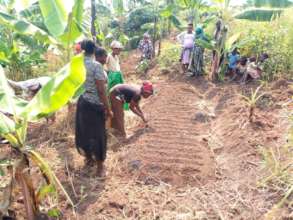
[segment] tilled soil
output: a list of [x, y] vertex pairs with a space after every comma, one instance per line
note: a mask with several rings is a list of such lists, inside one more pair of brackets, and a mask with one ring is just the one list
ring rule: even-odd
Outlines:
[[145, 106], [145, 112], [149, 119], [148, 127], [145, 130], [145, 134], [136, 141], [129, 145], [130, 149], [127, 156], [124, 161], [128, 165], [125, 170], [140, 177], [138, 179], [148, 184], [159, 184], [160, 181], [177, 186], [187, 185], [197, 185], [206, 183], [214, 178], [215, 171], [215, 167], [213, 155], [206, 143], [201, 138], [199, 129], [203, 129], [203, 125], [198, 126], [196, 119], [196, 102], [198, 99], [197, 95], [191, 89], [186, 91], [187, 83], [169, 82], [171, 83], [160, 83], [156, 93], [156, 97]]
[[[256, 85], [241, 86], [236, 84], [226, 84], [214, 85], [204, 78], [191, 79], [180, 76], [177, 72], [163, 78], [155, 69], [150, 71], [148, 78], [156, 77], [155, 86], [156, 91], [154, 96], [142, 102], [142, 107], [149, 122], [147, 127], [135, 116], [127, 117], [129, 140], [115, 151], [109, 150], [106, 162], [107, 172], [107, 178], [102, 180], [92, 175], [91, 171], [83, 167], [83, 157], [79, 155], [74, 147], [74, 113], [67, 114], [66, 108], [60, 112], [54, 125], [42, 124], [33, 126], [29, 133], [29, 141], [31, 145], [38, 147], [38, 151], [46, 158], [72, 198], [76, 205], [74, 214], [62, 195], [59, 205], [62, 212], [61, 219], [85, 219], [89, 220], [104, 219], [169, 219], [191, 220], [196, 219], [262, 219], [266, 212], [272, 208], [281, 198], [279, 194], [268, 189], [257, 187], [257, 182], [266, 176], [260, 151], [261, 147], [269, 148], [283, 145], [286, 141], [286, 132], [288, 128], [288, 112], [293, 110], [287, 106], [281, 107], [290, 100], [292, 93], [288, 88], [280, 88], [266, 89], [271, 93], [269, 98], [274, 101], [261, 100], [264, 106], [259, 106], [256, 110], [253, 124], [248, 119], [248, 109], [240, 94], [246, 94], [251, 88], [255, 89]], [[17, 196], [21, 199], [15, 199], [14, 207], [19, 210], [17, 219], [25, 219], [23, 207], [21, 196]], [[35, 184], [40, 183], [39, 179], [35, 177]]]

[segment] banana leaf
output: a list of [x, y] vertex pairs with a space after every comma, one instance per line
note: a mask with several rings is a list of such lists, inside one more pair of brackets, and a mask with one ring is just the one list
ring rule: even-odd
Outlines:
[[62, 35], [67, 25], [67, 21], [68, 17], [65, 8], [64, 3], [65, 5], [65, 1], [59, 0], [39, 0], [39, 3], [40, 7], [44, 20], [45, 24], [49, 31], [54, 37], [58, 37]]
[[74, 205], [70, 197], [67, 192], [62, 185], [60, 181], [56, 176], [54, 172], [46, 161], [40, 154], [33, 150], [28, 148], [29, 149], [25, 149], [24, 153], [26, 153], [33, 162], [39, 167], [42, 172], [47, 178], [49, 182], [48, 184], [55, 186], [55, 188], [59, 187], [59, 188], [63, 193], [65, 196], [67, 200], [71, 205], [73, 208], [74, 206]]
[[23, 110], [20, 115], [30, 121], [33, 121], [47, 116], [56, 111], [68, 103], [69, 100], [74, 96], [76, 92], [84, 82], [86, 73], [83, 61], [83, 55], [79, 55], [72, 58], [71, 62], [61, 69], [56, 75], [52, 77], [50, 81], [42, 87], [42, 88]]
[[11, 133], [15, 131], [15, 125], [14, 121], [10, 119], [2, 113], [0, 111], [0, 136], [3, 136], [9, 133]]
[[233, 45], [238, 41], [241, 36], [241, 32], [239, 32], [235, 34], [230, 37], [229, 38], [226, 42], [226, 46], [225, 47], [227, 51], [228, 52], [229, 52], [233, 49]]
[[197, 39], [196, 42], [196, 44], [206, 49], [212, 50], [215, 49], [215, 43], [214, 41], [210, 41], [199, 39]]
[[56, 40], [50, 36], [47, 32], [41, 29], [33, 24], [29, 22], [24, 19], [19, 19], [0, 10], [0, 24], [7, 27], [20, 34], [32, 36], [38, 36], [39, 39], [41, 35], [44, 40], [43, 41], [43, 42], [54, 43], [56, 43]]
[[282, 9], [250, 9], [243, 11], [238, 14], [234, 16], [237, 19], [243, 19], [255, 21], [271, 21], [272, 18], [278, 18], [284, 10]]
[[84, 7], [84, 0], [75, 0], [75, 3], [73, 7], [72, 12], [69, 16], [68, 24], [65, 30], [65, 31], [59, 38], [63, 44], [70, 44], [74, 43], [75, 40], [80, 37], [83, 31], [82, 26], [83, 14], [84, 10], [83, 5]]
[[9, 85], [2, 67], [0, 66], [0, 111], [14, 115], [20, 113], [24, 107], [29, 103], [15, 96], [14, 92], [10, 86]]

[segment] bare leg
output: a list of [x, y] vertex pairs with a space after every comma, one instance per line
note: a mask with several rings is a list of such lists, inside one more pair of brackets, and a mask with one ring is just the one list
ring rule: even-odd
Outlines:
[[97, 161], [97, 176], [100, 177], [105, 177], [105, 173], [104, 162], [102, 161]]
[[126, 133], [124, 125], [124, 117], [123, 102], [120, 101], [116, 99], [114, 95], [111, 96], [111, 101], [113, 116], [111, 125], [112, 127], [113, 128], [119, 131], [119, 135], [120, 135], [124, 138], [126, 137]]

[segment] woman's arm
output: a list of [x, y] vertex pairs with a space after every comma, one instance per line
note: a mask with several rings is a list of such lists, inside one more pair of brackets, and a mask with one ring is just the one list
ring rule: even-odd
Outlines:
[[105, 84], [105, 80], [96, 80], [96, 85], [100, 99], [103, 104], [104, 105], [107, 116], [108, 117], [112, 117], [112, 113], [110, 108], [109, 101], [107, 96]]
[[147, 122], [142, 111], [141, 110], [139, 106], [139, 103], [132, 100], [130, 103], [130, 106], [129, 107], [131, 111], [142, 119], [145, 123]]

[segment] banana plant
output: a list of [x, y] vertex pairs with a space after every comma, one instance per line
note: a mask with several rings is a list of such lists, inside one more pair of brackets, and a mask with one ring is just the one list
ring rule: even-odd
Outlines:
[[[7, 199], [0, 204], [0, 212], [5, 214], [10, 204], [13, 183], [17, 182], [21, 188], [23, 195], [27, 219], [32, 220], [37, 219], [40, 214], [39, 206], [42, 198], [49, 193], [56, 192], [58, 187], [65, 196], [73, 208], [74, 206], [72, 200], [50, 167], [47, 161], [37, 152], [33, 146], [27, 145], [27, 131], [28, 123], [32, 121], [37, 121], [53, 113], [68, 103], [85, 80], [85, 69], [83, 63], [83, 56], [81, 55], [72, 58], [71, 62], [64, 67], [48, 81], [31, 101], [27, 102], [16, 97], [9, 86], [2, 67], [0, 69], [0, 136], [8, 140], [11, 147], [16, 157], [12, 164], [13, 174], [10, 183], [6, 188], [7, 196], [4, 198]], [[46, 183], [40, 187], [37, 193], [32, 183], [32, 178], [30, 174], [31, 163], [37, 166], [41, 171]]]
[[183, 9], [187, 9], [188, 10], [189, 18], [188, 17], [189, 22], [193, 22], [195, 26], [198, 24], [201, 10], [205, 9], [209, 6], [208, 5], [206, 0], [177, 0], [179, 6], [183, 7]]

